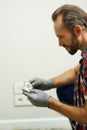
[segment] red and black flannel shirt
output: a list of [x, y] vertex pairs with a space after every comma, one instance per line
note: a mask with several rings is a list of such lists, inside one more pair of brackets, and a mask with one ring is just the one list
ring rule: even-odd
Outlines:
[[[78, 79], [74, 86], [74, 106], [80, 107], [84, 107], [85, 103], [85, 100], [87, 100], [87, 48], [84, 54], [82, 54], [82, 59], [79, 61], [80, 65], [80, 71], [78, 75]], [[80, 123], [75, 121], [71, 121], [71, 123], [73, 130], [87, 130], [87, 125], [83, 124]]]

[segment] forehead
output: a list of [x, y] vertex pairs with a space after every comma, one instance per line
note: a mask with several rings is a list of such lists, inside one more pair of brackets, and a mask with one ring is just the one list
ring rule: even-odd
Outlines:
[[65, 26], [62, 20], [62, 15], [59, 15], [54, 22], [54, 28], [56, 35], [63, 34], [64, 33], [68, 33], [66, 32], [71, 33], [69, 31]]
[[57, 24], [61, 24], [62, 25], [63, 24], [62, 20], [62, 18], [63, 20], [62, 15], [58, 15], [60, 16], [57, 16], [56, 20], [54, 22], [55, 26]]

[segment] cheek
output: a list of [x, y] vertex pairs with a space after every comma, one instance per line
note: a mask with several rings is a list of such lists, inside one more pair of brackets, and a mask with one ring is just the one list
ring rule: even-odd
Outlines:
[[66, 43], [72, 44], [73, 38], [71, 37], [67, 37], [66, 41], [68, 42]]
[[65, 34], [68, 40], [71, 40], [73, 36], [71, 33], [67, 33]]

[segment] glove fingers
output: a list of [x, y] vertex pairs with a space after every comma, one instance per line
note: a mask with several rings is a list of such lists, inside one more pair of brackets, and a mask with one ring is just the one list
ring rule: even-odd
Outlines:
[[35, 79], [31, 79], [29, 82], [33, 85], [32, 86], [36, 88], [37, 87], [40, 85], [40, 80], [37, 78], [33, 78]]
[[31, 83], [31, 84], [37, 80], [37, 78], [34, 78], [28, 81]]
[[32, 100], [30, 99], [32, 99], [32, 94], [31, 94], [27, 92], [23, 91], [23, 94], [28, 97], [28, 99]]
[[29, 82], [32, 84], [32, 83], [36, 81], [33, 79], [32, 78]]
[[27, 90], [23, 89], [21, 90], [24, 92], [29, 92]]
[[42, 91], [37, 89], [33, 89], [29, 91], [31, 92], [29, 93], [35, 93], [33, 94], [37, 93], [36, 94], [39, 92], [40, 92]]
[[32, 97], [33, 95], [38, 93], [39, 92], [41, 91], [36, 89], [31, 89], [29, 93], [27, 90], [23, 89], [21, 90], [23, 90], [23, 94], [26, 94], [26, 96]]
[[39, 86], [38, 82], [33, 82], [32, 85], [34, 88], [38, 89], [38, 84]]
[[41, 90], [34, 89], [30, 89], [32, 90], [28, 91], [24, 89], [22, 89], [22, 91], [29, 94], [37, 93]]

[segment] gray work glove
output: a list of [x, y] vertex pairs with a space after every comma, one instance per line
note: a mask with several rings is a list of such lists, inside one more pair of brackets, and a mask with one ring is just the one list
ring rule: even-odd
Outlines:
[[49, 95], [48, 95], [44, 92], [40, 90], [34, 89], [30, 90], [30, 92], [26, 91], [28, 90], [23, 89], [23, 94], [28, 97], [28, 98], [33, 105], [40, 107], [48, 107], [48, 101], [50, 97]]
[[52, 88], [53, 88], [53, 81], [51, 79], [47, 80], [45, 80], [38, 78], [34, 78], [29, 81], [32, 85], [34, 89], [44, 90], [48, 90]]

